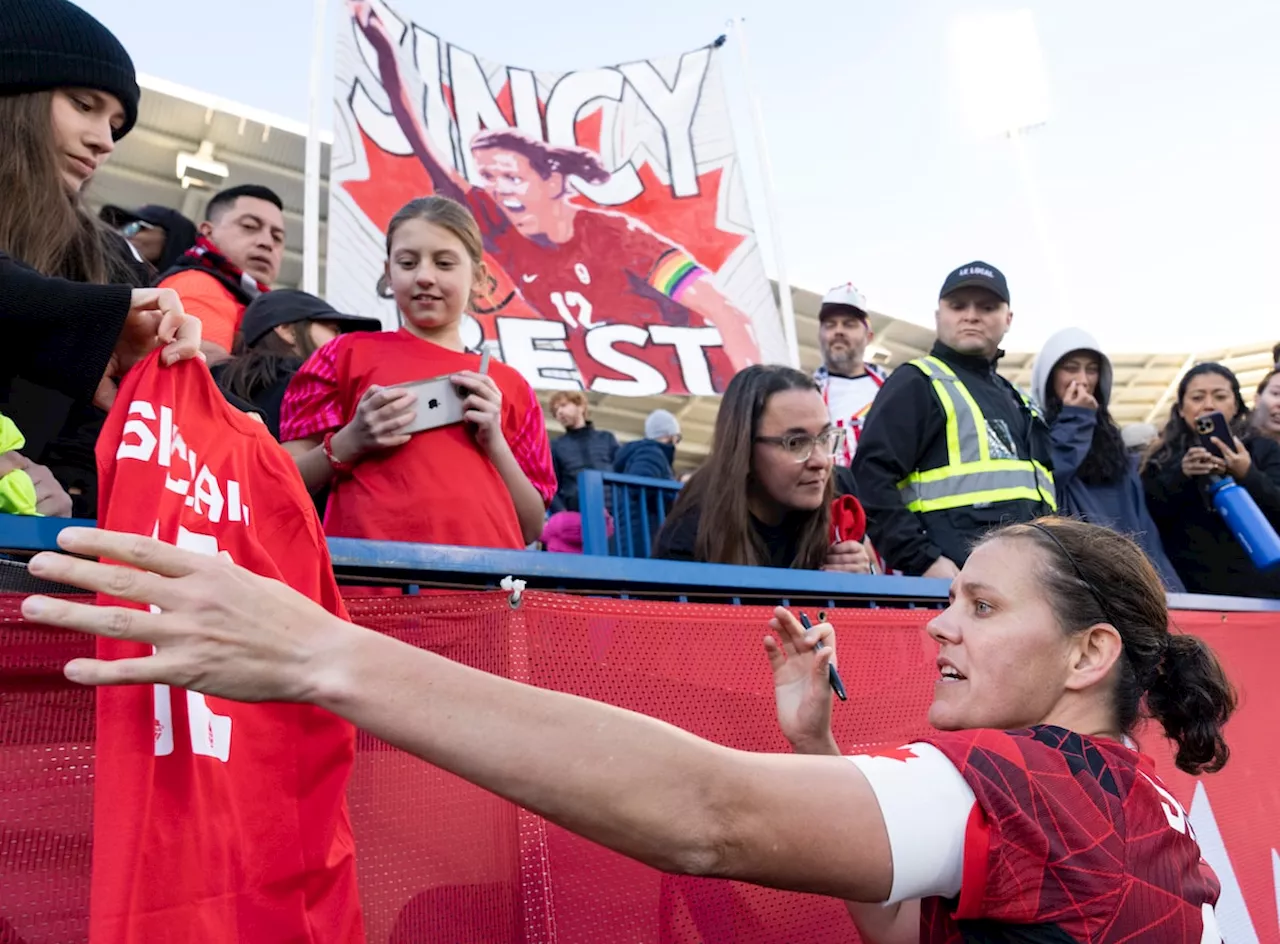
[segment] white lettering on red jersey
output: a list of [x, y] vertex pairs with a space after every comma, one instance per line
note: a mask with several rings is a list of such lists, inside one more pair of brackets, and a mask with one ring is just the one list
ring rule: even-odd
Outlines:
[[[316, 707], [284, 704], [243, 704], [163, 686], [123, 686], [98, 689], [90, 939], [95, 944], [141, 944], [154, 941], [343, 944], [364, 940], [345, 788], [354, 761], [355, 731], [349, 723]], [[144, 534], [205, 554], [226, 556], [250, 570], [286, 583], [338, 616], [346, 617], [313, 505], [293, 462], [263, 425], [227, 405], [201, 361], [161, 367], [157, 352], [126, 375], [99, 439], [100, 524], [108, 529]], [[113, 659], [148, 655], [152, 648], [111, 638], [97, 640], [98, 658]], [[133, 605], [102, 597], [109, 605]]]

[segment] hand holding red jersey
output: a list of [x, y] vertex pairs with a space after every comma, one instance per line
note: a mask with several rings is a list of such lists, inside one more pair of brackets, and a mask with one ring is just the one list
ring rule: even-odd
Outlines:
[[831, 545], [822, 569], [828, 571], [870, 573], [870, 555], [862, 542], [865, 535], [866, 519], [865, 512], [858, 500], [851, 495], [843, 495], [831, 503], [831, 523], [829, 532]]

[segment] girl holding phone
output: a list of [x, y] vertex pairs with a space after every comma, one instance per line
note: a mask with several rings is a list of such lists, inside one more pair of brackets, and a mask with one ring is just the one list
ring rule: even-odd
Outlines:
[[[324, 528], [330, 536], [488, 547], [524, 548], [540, 534], [546, 507], [557, 489], [543, 415], [531, 387], [517, 371], [499, 362], [480, 374], [481, 355], [465, 350], [459, 330], [462, 313], [485, 276], [481, 238], [474, 218], [461, 204], [438, 196], [411, 200], [388, 223], [386, 281], [405, 322], [397, 332], [341, 336], [312, 355], [299, 369], [282, 403], [280, 435], [311, 491], [331, 486]], [[444, 375], [464, 394], [462, 422], [410, 434], [416, 415], [414, 391], [394, 386]]]
[[[1237, 378], [1228, 368], [1216, 363], [1197, 364], [1183, 377], [1166, 426], [1142, 462], [1141, 471], [1148, 509], [1158, 528], [1165, 551], [1189, 593], [1280, 598], [1280, 573], [1260, 574], [1210, 502], [1207, 491], [1213, 476], [1229, 475], [1247, 490], [1274, 528], [1280, 526], [1280, 445], [1253, 432]], [[1201, 436], [1197, 421], [1212, 422], [1219, 413], [1230, 431], [1230, 443], [1220, 435]]]

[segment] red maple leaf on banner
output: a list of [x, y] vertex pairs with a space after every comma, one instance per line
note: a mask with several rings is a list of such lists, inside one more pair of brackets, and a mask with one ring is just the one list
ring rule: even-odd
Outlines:
[[[613, 209], [644, 221], [651, 229], [683, 247], [703, 266], [714, 272], [720, 268], [745, 237], [720, 230], [717, 226], [717, 217], [722, 170], [717, 168], [698, 175], [699, 193], [697, 197], [674, 197], [669, 185], [660, 180], [648, 161], [637, 169], [644, 188], [638, 197]], [[576, 121], [576, 136], [580, 146], [599, 153], [603, 111], [598, 108]], [[573, 202], [586, 206], [595, 206], [590, 200], [579, 196]]]
[[[702, 266], [716, 272], [745, 237], [719, 230], [716, 225], [722, 171], [718, 167], [699, 176], [699, 194], [695, 197], [677, 198], [646, 161], [637, 171], [645, 189], [637, 198], [613, 209], [645, 222], [654, 231], [685, 248]], [[395, 212], [409, 200], [435, 192], [430, 177], [415, 156], [396, 156], [383, 151], [361, 129], [361, 138], [370, 173], [366, 180], [344, 182], [343, 187], [370, 220], [383, 229]], [[494, 338], [492, 315], [498, 311], [505, 317], [541, 318], [520, 296], [511, 277], [491, 258], [485, 259], [493, 277], [488, 295], [477, 307], [485, 337]], [[601, 133], [602, 112], [598, 107], [576, 121], [575, 133], [581, 147], [598, 151]], [[499, 109], [510, 122], [514, 119], [509, 85], [504, 85], [497, 98]], [[574, 201], [584, 206], [595, 206], [592, 202], [578, 195]], [[452, 108], [451, 89], [444, 87], [445, 98]]]

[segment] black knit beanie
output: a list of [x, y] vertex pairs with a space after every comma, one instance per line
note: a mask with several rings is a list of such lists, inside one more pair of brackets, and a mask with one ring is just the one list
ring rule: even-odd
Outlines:
[[132, 60], [118, 39], [91, 15], [67, 0], [0, 0], [0, 96], [64, 88], [78, 87], [107, 92], [119, 99], [125, 111], [124, 124], [112, 135], [119, 141], [136, 122], [140, 93]]

